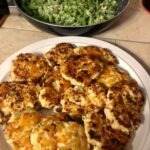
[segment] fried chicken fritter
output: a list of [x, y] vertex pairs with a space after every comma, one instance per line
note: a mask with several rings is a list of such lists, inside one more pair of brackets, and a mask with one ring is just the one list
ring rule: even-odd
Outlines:
[[30, 141], [30, 135], [33, 128], [38, 122], [40, 122], [42, 115], [38, 112], [32, 109], [26, 109], [26, 110], [18, 112], [15, 113], [12, 117], [10, 121], [5, 125], [4, 130], [5, 136], [7, 140], [7, 141], [11, 146], [13, 150], [33, 150], [32, 145]]
[[85, 128], [85, 132], [87, 137], [88, 142], [93, 146], [93, 150], [124, 150], [125, 148], [126, 143], [129, 141], [130, 136], [121, 131], [116, 129], [112, 129], [108, 121], [107, 121], [104, 113], [102, 109], [100, 112], [92, 112], [88, 113], [84, 116], [83, 117], [84, 124]]
[[73, 51], [74, 47], [75, 46], [69, 43], [61, 43], [59, 44], [58, 44], [54, 47], [48, 52], [45, 54], [45, 57], [47, 61], [50, 66], [55, 66], [63, 64], [67, 59], [68, 57], [74, 53]]
[[95, 59], [96, 60], [91, 59], [89, 56], [85, 55], [73, 55], [68, 58], [68, 59], [61, 67], [61, 73], [65, 79], [70, 81], [73, 85], [84, 86], [84, 85], [88, 85], [93, 81], [91, 80], [96, 80], [100, 75], [103, 70], [103, 63]]
[[144, 103], [144, 99], [143, 95], [136, 82], [132, 80], [130, 81], [122, 82], [118, 83], [109, 89], [108, 94], [107, 92], [106, 106], [104, 111], [105, 111], [106, 118], [111, 122], [111, 126], [115, 129], [120, 128], [123, 132], [128, 133], [131, 131], [136, 129], [139, 125], [141, 121], [141, 113], [143, 109]]
[[47, 63], [45, 59], [41, 56], [37, 56], [30, 53], [25, 53], [27, 54], [21, 54], [17, 56], [15, 60], [12, 61], [11, 72], [11, 76], [13, 81], [17, 81], [22, 82], [26, 81], [30, 82], [34, 81], [32, 82], [36, 81], [36, 82], [40, 80], [47, 71], [48, 64]]
[[10, 116], [17, 111], [19, 111], [25, 109], [29, 107], [30, 108], [34, 108], [38, 109], [40, 106], [38, 99], [39, 93], [39, 86], [34, 84], [35, 83], [30, 83], [30, 82], [25, 84], [21, 83], [13, 82], [4, 82], [0, 84], [0, 111], [2, 115], [0, 119], [1, 124], [2, 123], [8, 120], [9, 120]]
[[83, 47], [78, 47], [75, 49], [74, 50], [75, 53], [78, 54], [82, 55], [85, 54], [91, 57], [92, 58], [99, 60], [103, 62], [108, 65], [116, 65], [118, 64], [118, 60], [117, 59], [108, 49], [104, 48], [102, 48], [94, 46], [85, 46]]
[[104, 84], [107, 88], [108, 86], [108, 88], [113, 86], [115, 84], [120, 82], [124, 80], [129, 80], [131, 79], [128, 74], [129, 73], [125, 73], [127, 72], [120, 70], [122, 69], [117, 69], [117, 67], [110, 65], [109, 66], [105, 66], [105, 67], [98, 80], [99, 83]]
[[33, 150], [75, 150], [89, 150], [88, 145], [84, 131], [84, 127], [81, 125], [75, 122], [67, 121], [67, 122], [61, 119], [54, 115], [49, 115], [51, 116], [44, 117], [41, 121], [41, 122], [36, 125], [32, 131], [31, 136], [31, 142], [33, 146]]
[[92, 111], [96, 111], [100, 109], [104, 108], [105, 104], [106, 96], [106, 89], [101, 85], [97, 83], [98, 84], [93, 84], [83, 88], [84, 87], [71, 87], [67, 89], [64, 93], [64, 96], [62, 100], [61, 99], [62, 109], [65, 113], [66, 112], [72, 116], [81, 116], [86, 113]]
[[70, 83], [70, 82], [64, 79], [61, 75], [58, 69], [52, 69], [54, 70], [49, 70], [45, 75], [43, 81], [43, 85], [41, 91], [40, 90], [39, 100], [42, 106], [42, 107], [47, 108], [51, 108], [56, 105], [59, 105], [64, 92], [68, 87], [69, 89]]

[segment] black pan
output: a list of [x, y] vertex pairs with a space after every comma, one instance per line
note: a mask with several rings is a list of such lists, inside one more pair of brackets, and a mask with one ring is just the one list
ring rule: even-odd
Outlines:
[[118, 13], [118, 15], [110, 20], [109, 20], [105, 22], [93, 25], [89, 25], [76, 27], [71, 27], [67, 26], [57, 25], [45, 22], [32, 17], [33, 16], [30, 16], [25, 12], [22, 10], [21, 5], [21, 0], [14, 0], [14, 3], [21, 14], [31, 23], [35, 26], [43, 30], [48, 31], [53, 31], [61, 35], [79, 35], [91, 32], [96, 32], [96, 31], [100, 32], [105, 30], [109, 28], [111, 26], [121, 17], [123, 13], [126, 9], [128, 5], [130, 0], [118, 0], [119, 4]]

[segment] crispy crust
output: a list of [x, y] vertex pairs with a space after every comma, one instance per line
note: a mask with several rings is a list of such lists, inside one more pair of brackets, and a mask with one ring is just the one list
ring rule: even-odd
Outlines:
[[79, 47], [74, 50], [75, 53], [78, 54], [82, 55], [85, 54], [91, 57], [92, 58], [96, 59], [103, 62], [108, 65], [117, 65], [118, 63], [118, 62], [117, 58], [110, 52], [111, 51], [105, 48], [102, 48], [94, 46], [86, 46], [84, 47]]
[[74, 47], [75, 46], [69, 43], [61, 43], [59, 44], [58, 44], [54, 47], [48, 52], [45, 54], [45, 57], [47, 61], [50, 66], [56, 66], [60, 65], [66, 61], [68, 57], [74, 53], [73, 51]]
[[10, 116], [17, 111], [19, 111], [25, 109], [29, 107], [29, 108], [33, 108], [38, 109], [40, 106], [38, 99], [39, 91], [39, 86], [34, 84], [35, 83], [28, 83], [26, 84], [14, 82], [2, 82], [4, 83], [0, 84], [0, 104], [1, 118], [0, 117], [1, 123], [3, 123], [7, 120], [9, 120]]
[[[121, 82], [115, 85], [111, 88], [109, 90], [107, 96], [105, 112], [107, 118], [112, 122], [112, 126], [113, 128], [117, 128], [117, 126], [115, 124], [117, 120], [118, 124], [127, 129], [128, 130], [124, 130], [122, 127], [121, 130], [128, 133], [131, 131], [136, 129], [139, 125], [141, 121], [141, 113], [143, 109], [144, 103], [144, 99], [143, 95], [136, 82], [132, 80], [131, 81], [125, 82]], [[116, 121], [113, 120], [115, 119]]]
[[[79, 84], [89, 85], [92, 81], [97, 79], [100, 75], [103, 70], [103, 63], [95, 59], [96, 60], [91, 59], [89, 56], [85, 55], [72, 55], [72, 56], [68, 58], [68, 59], [61, 68], [61, 73], [64, 75], [62, 76], [67, 78], [66, 79], [70, 80], [71, 83], [77, 85], [75, 84], [81, 85]], [[76, 82], [77, 83], [73, 83], [71, 80], [75, 80]]]
[[41, 120], [42, 116], [40, 113], [32, 109], [26, 109], [26, 110], [15, 113], [11, 119], [6, 125], [4, 128], [5, 137], [6, 137], [8, 143], [11, 145], [12, 149], [17, 150], [22, 150], [20, 149], [28, 150], [32, 150], [32, 146], [30, 140], [30, 134], [32, 130], [33, 127]]
[[39, 98], [40, 104], [41, 102], [42, 107], [47, 108], [52, 108], [54, 106], [59, 105], [62, 97], [65, 90], [70, 87], [70, 82], [64, 79], [61, 75], [58, 69], [56, 68], [52, 70], [49, 70], [45, 75], [43, 79], [43, 85], [40, 92]]
[[98, 80], [98, 82], [104, 85], [109, 88], [116, 84], [117, 83], [121, 82], [122, 81], [127, 81], [131, 79], [128, 74], [128, 73], [122, 70], [117, 68], [116, 66], [108, 65], [106, 66], [105, 67]]
[[83, 118], [85, 128], [85, 132], [87, 137], [88, 142], [92, 145], [94, 150], [123, 150], [125, 149], [125, 145], [128, 141], [130, 137], [121, 131], [114, 129], [112, 129], [109, 123], [106, 118], [104, 113], [102, 109], [100, 112], [91, 112], [85, 115]]
[[80, 117], [84, 114], [91, 111], [96, 111], [105, 107], [106, 94], [106, 90], [102, 85], [98, 84], [93, 84], [86, 87], [85, 88], [79, 87], [71, 87], [67, 89], [64, 93], [64, 96], [62, 101], [61, 102], [63, 111], [68, 113], [72, 116], [80, 116]]
[[11, 72], [11, 76], [13, 81], [25, 82], [23, 81], [33, 82], [31, 81], [35, 82], [39, 81], [47, 71], [48, 64], [47, 63], [43, 57], [34, 55], [29, 53], [25, 53], [27, 54], [21, 54], [17, 56], [15, 60], [12, 61]]
[[[88, 146], [85, 135], [83, 126], [75, 122], [69, 122], [71, 121], [66, 122], [59, 117], [55, 115], [49, 115], [51, 116], [44, 117], [39, 124], [36, 125], [32, 131], [31, 136], [31, 142], [33, 146], [33, 150], [40, 150], [49, 149], [53, 150], [58, 149], [69, 149], [74, 150], [78, 149], [79, 150], [84, 150], [82, 149], [88, 150]], [[58, 115], [61, 116], [61, 114]]]

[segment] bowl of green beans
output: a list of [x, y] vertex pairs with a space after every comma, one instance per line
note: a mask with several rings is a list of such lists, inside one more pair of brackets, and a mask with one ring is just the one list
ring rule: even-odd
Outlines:
[[79, 35], [84, 34], [88, 32], [102, 31], [110, 27], [117, 20], [118, 20], [127, 7], [129, 0], [14, 0], [15, 3], [18, 9], [24, 17], [28, 19], [31, 23], [41, 29], [43, 29], [47, 31], [53, 31], [59, 34], [64, 35]]

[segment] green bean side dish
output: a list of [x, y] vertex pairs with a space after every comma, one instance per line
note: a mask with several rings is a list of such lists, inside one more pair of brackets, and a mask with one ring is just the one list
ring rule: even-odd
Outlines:
[[111, 19], [115, 16], [117, 15], [118, 1], [116, 0], [23, 0], [21, 1], [22, 7], [22, 8], [26, 13], [35, 18], [52, 24], [67, 26], [79, 26], [92, 25], [104, 22]]

